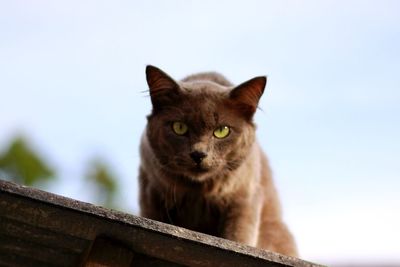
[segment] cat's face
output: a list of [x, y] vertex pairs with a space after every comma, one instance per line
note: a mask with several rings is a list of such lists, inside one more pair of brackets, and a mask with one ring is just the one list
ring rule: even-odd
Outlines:
[[160, 70], [154, 67], [147, 67], [147, 75], [153, 106], [153, 111], [148, 120], [147, 132], [150, 144], [158, 161], [164, 170], [170, 173], [189, 178], [196, 181], [203, 181], [230, 171], [236, 169], [245, 157], [254, 141], [254, 127], [252, 123], [252, 117], [265, 85], [265, 77], [232, 89], [223, 87], [211, 82], [177, 83]]

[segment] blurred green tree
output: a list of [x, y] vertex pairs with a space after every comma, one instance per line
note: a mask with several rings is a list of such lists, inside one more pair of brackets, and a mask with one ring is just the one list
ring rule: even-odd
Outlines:
[[12, 140], [10, 146], [4, 153], [0, 154], [0, 172], [5, 173], [6, 179], [22, 184], [31, 186], [40, 182], [47, 181], [55, 177], [55, 171], [48, 166], [44, 161], [29, 145], [24, 137], [18, 136]]
[[115, 199], [118, 194], [118, 189], [117, 180], [110, 170], [109, 166], [102, 160], [96, 159], [89, 164], [89, 168], [87, 172], [86, 178], [92, 185], [95, 190], [95, 194], [97, 199], [96, 203], [109, 208], [119, 209]]
[[[45, 190], [48, 183], [43, 184], [43, 182], [56, 181], [56, 173], [37, 152], [32, 149], [27, 139], [21, 136], [18, 136], [11, 140], [9, 147], [2, 153], [0, 153], [0, 179], [9, 180], [23, 185], [39, 187]], [[89, 188], [92, 198], [91, 202], [110, 208], [121, 209], [116, 200], [119, 194], [119, 190], [116, 178], [104, 160], [97, 158], [89, 163], [85, 177], [86, 181], [89, 182]]]

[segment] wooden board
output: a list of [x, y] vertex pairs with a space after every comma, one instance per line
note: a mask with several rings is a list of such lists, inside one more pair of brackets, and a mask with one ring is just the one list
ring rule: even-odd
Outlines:
[[[320, 266], [315, 264], [295, 258], [289, 257], [243, 245], [223, 239], [199, 233], [140, 217], [100, 207], [35, 189], [0, 180], [0, 266], [86, 266], [142, 266], [197, 266], [201, 267], [226, 266]], [[107, 261], [114, 258], [119, 257], [121, 265], [113, 265]], [[97, 265], [89, 265], [90, 261], [99, 263]], [[109, 249], [102, 249], [103, 245]]]

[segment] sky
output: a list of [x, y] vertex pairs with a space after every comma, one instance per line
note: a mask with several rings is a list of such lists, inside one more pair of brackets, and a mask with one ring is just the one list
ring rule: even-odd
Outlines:
[[255, 118], [259, 141], [269, 157], [283, 206], [284, 216], [297, 241], [301, 258], [325, 264], [362, 263], [400, 263], [400, 230], [400, 122], [400, 1], [194, 1], [190, 0], [156, 1], [0, 1], [0, 150], [4, 150], [15, 135], [22, 134], [28, 137], [32, 144], [59, 172], [58, 182], [47, 186], [48, 191], [89, 202], [93, 201], [90, 190], [81, 178], [87, 164], [93, 157], [101, 157], [109, 162], [120, 181], [122, 192], [119, 200], [128, 212], [138, 214], [137, 172], [139, 163], [138, 145], [151, 107], [150, 99], [141, 91], [147, 90], [144, 72], [146, 64], [158, 66], [177, 79], [199, 71], [219, 71], [236, 85], [258, 75], [268, 75], [268, 83]]

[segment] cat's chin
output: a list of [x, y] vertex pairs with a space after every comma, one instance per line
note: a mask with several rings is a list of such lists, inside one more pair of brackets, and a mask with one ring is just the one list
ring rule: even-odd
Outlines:
[[210, 171], [210, 169], [202, 166], [197, 165], [197, 166], [190, 168], [190, 173], [192, 173], [196, 175], [199, 175], [204, 174]]
[[180, 168], [176, 168], [176, 166], [170, 169], [163, 169], [169, 175], [166, 175], [170, 177], [174, 180], [183, 184], [190, 183], [200, 184], [209, 180], [212, 179], [218, 174], [219, 168], [214, 166], [196, 165], [189, 165], [184, 166], [180, 165]]
[[209, 179], [214, 176], [214, 172], [212, 169], [203, 167], [196, 166], [189, 169], [183, 174], [183, 177], [190, 180], [191, 181], [200, 183], [205, 181]]

